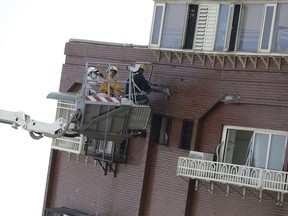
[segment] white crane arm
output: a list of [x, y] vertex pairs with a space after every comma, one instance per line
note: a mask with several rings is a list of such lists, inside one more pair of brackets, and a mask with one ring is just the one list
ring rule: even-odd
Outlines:
[[60, 118], [51, 124], [33, 120], [29, 116], [22, 112], [13, 112], [4, 110], [0, 110], [0, 123], [10, 124], [13, 128], [18, 129], [18, 127], [20, 127], [25, 130], [29, 131], [32, 138], [37, 139], [39, 139], [45, 136], [53, 138], [61, 136], [67, 131], [67, 124], [65, 123], [63, 118]]

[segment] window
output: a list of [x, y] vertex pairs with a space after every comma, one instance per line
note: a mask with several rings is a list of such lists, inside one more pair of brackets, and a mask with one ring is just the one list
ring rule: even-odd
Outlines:
[[164, 14], [165, 5], [161, 4], [156, 4], [154, 10], [154, 18], [152, 26], [153, 26], [152, 31], [151, 39], [150, 44], [153, 45], [159, 46], [161, 37], [161, 33], [162, 25]]
[[186, 34], [184, 48], [188, 49], [192, 49], [193, 45], [194, 38], [195, 34], [195, 31], [197, 19], [198, 5], [190, 4], [188, 8], [187, 21]]
[[192, 135], [194, 122], [192, 122], [194, 121], [184, 120], [182, 124], [182, 128], [180, 144], [180, 148], [183, 149], [190, 150], [191, 143], [192, 139]]
[[155, 5], [150, 42], [151, 46], [176, 49], [192, 49], [195, 51], [214, 51], [223, 52], [230, 51], [253, 52], [267, 52], [288, 53], [288, 18], [287, 14], [288, 8], [288, 3], [258, 4], [260, 3], [242, 4], [219, 4], [211, 3], [195, 4], [173, 3], [157, 3]]
[[284, 53], [288, 53], [288, 17], [287, 13], [288, 9], [288, 4], [286, 3], [279, 3], [278, 6], [278, 13], [276, 18], [274, 32], [275, 32], [274, 39], [274, 44], [273, 51], [275, 52]]
[[[239, 23], [242, 5], [238, 4], [234, 4], [236, 5], [232, 5], [232, 9], [230, 9], [231, 25], [230, 27], [229, 25], [228, 33], [229, 37], [227, 39], [226, 44], [228, 44], [229, 42], [228, 51], [235, 51], [236, 42], [237, 38], [238, 30]], [[225, 50], [227, 50], [226, 48]]]
[[159, 46], [167, 48], [182, 48], [182, 44], [184, 28], [186, 9], [186, 4], [156, 4], [154, 11], [154, 18], [152, 26], [152, 32], [150, 42], [150, 46]]
[[235, 51], [235, 47], [237, 39], [239, 20], [240, 20], [241, 4], [234, 4], [230, 5], [226, 4], [221, 4], [220, 7], [218, 17], [218, 24], [217, 28], [214, 51]]
[[214, 42], [216, 33], [217, 21], [219, 6], [219, 4], [200, 4], [199, 6], [199, 10], [196, 29], [195, 32], [195, 39], [193, 49], [197, 51], [213, 51], [214, 46]]
[[226, 40], [227, 36], [229, 20], [230, 5], [224, 4], [220, 6], [220, 8], [218, 24], [216, 36], [215, 48], [213, 48], [217, 51], [224, 51], [225, 47]]
[[262, 30], [262, 35], [260, 49], [262, 51], [269, 51], [271, 50], [273, 31], [272, 32], [273, 27], [275, 18], [276, 5], [274, 4], [267, 4], [265, 8], [264, 18]]
[[263, 6], [265, 5], [259, 4], [247, 4], [242, 7], [242, 11], [243, 9], [241, 24], [239, 34], [239, 44], [238, 49], [239, 51], [256, 52], [258, 51], [258, 46], [260, 38], [260, 32], [262, 24], [263, 10]]
[[259, 129], [229, 126], [225, 126], [223, 130], [222, 141], [220, 156], [223, 162], [235, 164], [275, 170], [282, 170], [284, 163], [287, 140], [287, 133], [282, 131], [276, 131]]
[[153, 117], [152, 127], [153, 135], [153, 142], [160, 144], [162, 144], [167, 145], [169, 140], [169, 136], [172, 122], [172, 118], [170, 117], [154, 114]]
[[167, 4], [166, 6], [165, 19], [164, 23], [162, 36], [161, 47], [170, 48], [181, 48], [182, 46], [182, 42], [184, 26], [185, 17], [186, 5], [184, 4]]

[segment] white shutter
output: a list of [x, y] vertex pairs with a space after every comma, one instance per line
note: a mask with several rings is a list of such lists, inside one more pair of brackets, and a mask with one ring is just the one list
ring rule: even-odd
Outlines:
[[[84, 138], [81, 134], [79, 137], [72, 138], [66, 137], [55, 138], [53, 139], [51, 148], [53, 149], [74, 153], [79, 154], [83, 152], [84, 150]], [[65, 120], [69, 120], [68, 119], [75, 109], [75, 104], [70, 102], [58, 101], [57, 107], [56, 118], [57, 119], [61, 117], [65, 119]]]
[[217, 20], [218, 18], [219, 4], [200, 4], [199, 8], [197, 24], [195, 37], [194, 50], [199, 51], [213, 51], [215, 37], [216, 35]]

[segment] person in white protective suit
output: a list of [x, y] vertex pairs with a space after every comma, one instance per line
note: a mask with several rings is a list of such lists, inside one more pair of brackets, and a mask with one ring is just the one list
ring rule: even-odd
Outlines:
[[88, 95], [95, 95], [97, 94], [96, 89], [97, 85], [104, 82], [104, 78], [102, 73], [99, 72], [99, 70], [93, 67], [89, 67], [87, 71], [87, 83], [86, 87]]

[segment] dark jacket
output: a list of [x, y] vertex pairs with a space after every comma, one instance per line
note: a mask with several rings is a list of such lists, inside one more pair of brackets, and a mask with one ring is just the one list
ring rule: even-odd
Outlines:
[[[141, 73], [135, 72], [137, 73], [133, 73], [132, 78], [131, 84], [132, 88], [131, 92], [133, 93], [142, 93], [142, 91], [148, 93], [152, 90], [148, 82], [145, 78]], [[128, 94], [129, 92], [129, 83], [127, 82], [125, 90], [125, 94]], [[135, 88], [135, 92], [134, 91]]]

